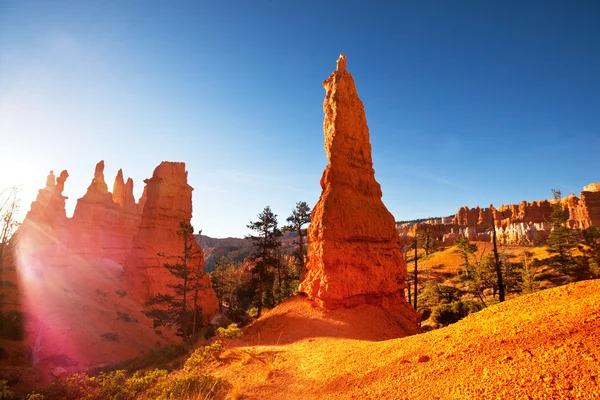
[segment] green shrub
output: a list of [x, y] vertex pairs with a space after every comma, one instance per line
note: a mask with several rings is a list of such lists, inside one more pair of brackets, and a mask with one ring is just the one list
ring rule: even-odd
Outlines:
[[443, 303], [433, 309], [431, 317], [434, 322], [444, 325], [448, 325], [454, 323], [467, 316], [468, 314], [476, 312], [482, 309], [481, 305], [471, 300], [461, 300], [448, 303]]
[[24, 398], [27, 400], [45, 400], [47, 399], [44, 395], [37, 393], [34, 392], [29, 394]]
[[184, 367], [187, 370], [200, 367], [211, 358], [218, 360], [220, 360], [220, 355], [227, 347], [227, 339], [239, 338], [242, 337], [243, 333], [234, 322], [226, 328], [218, 328], [216, 331], [216, 335], [218, 339], [209, 345], [198, 348], [192, 354], [185, 362]]
[[255, 306], [247, 311], [247, 314], [252, 318], [257, 318], [258, 312], [258, 310]]
[[225, 382], [219, 379], [207, 374], [190, 373], [182, 375], [164, 381], [155, 387], [147, 393], [147, 397], [158, 400], [169, 400], [193, 398], [198, 398], [205, 399], [212, 398], [214, 394], [224, 387]]
[[200, 367], [212, 357], [218, 360], [220, 354], [225, 350], [225, 345], [223, 341], [219, 339], [207, 346], [200, 347], [194, 351], [190, 357], [186, 360], [184, 365], [184, 369], [187, 370]]
[[119, 370], [106, 374], [102, 372], [97, 376], [89, 376], [85, 374], [74, 374], [69, 377], [60, 379], [42, 389], [40, 394], [32, 393], [26, 398], [30, 399], [58, 399], [73, 400], [77, 399], [92, 400], [114, 399], [115, 400], [133, 400], [138, 398], [147, 391], [162, 382], [166, 380], [168, 373], [164, 370], [155, 369], [155, 370], [145, 372], [139, 371], [130, 377], [125, 370]]
[[221, 328], [221, 327], [217, 329], [216, 334], [220, 339], [229, 339], [238, 338], [242, 337], [243, 333], [241, 329], [238, 328], [237, 324], [233, 323], [226, 328]]
[[0, 380], [0, 400], [16, 400], [17, 398], [14, 394], [9, 388], [8, 383], [6, 380]]

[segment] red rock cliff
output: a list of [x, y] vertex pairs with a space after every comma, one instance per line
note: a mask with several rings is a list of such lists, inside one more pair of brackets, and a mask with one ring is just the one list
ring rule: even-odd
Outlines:
[[322, 194], [312, 213], [312, 220], [308, 232], [308, 252], [307, 273], [299, 289], [326, 309], [370, 303], [389, 308], [397, 307], [403, 319], [410, 325], [412, 330], [417, 330], [418, 315], [407, 303], [404, 296], [406, 266], [399, 247], [399, 238], [396, 232], [394, 219], [381, 200], [382, 194], [380, 186], [376, 181], [372, 164], [369, 132], [363, 105], [357, 94], [353, 78], [346, 68], [346, 58], [342, 54], [337, 63], [337, 68], [323, 84], [326, 94], [323, 106], [325, 114], [324, 123], [325, 151], [329, 162], [321, 179]]
[[[145, 180], [146, 186], [144, 192], [144, 205], [139, 228], [134, 238], [132, 250], [127, 260], [127, 278], [131, 283], [137, 296], [147, 300], [154, 295], [168, 292], [167, 283], [174, 283], [174, 278], [164, 266], [165, 263], [175, 263], [179, 261], [175, 258], [181, 255], [183, 250], [183, 239], [177, 233], [180, 229], [180, 223], [184, 221], [189, 223], [192, 216], [192, 188], [187, 182], [187, 173], [184, 163], [170, 162], [163, 162], [155, 169], [152, 178]], [[212, 317], [218, 311], [218, 302], [210, 282], [209, 276], [205, 274], [204, 283], [206, 290], [201, 293], [202, 297], [200, 301], [205, 319]], [[203, 268], [204, 262], [199, 245], [193, 240], [192, 245], [192, 251], [198, 251], [200, 255], [193, 261], [199, 268]], [[158, 253], [163, 253], [167, 257], [159, 257]]]

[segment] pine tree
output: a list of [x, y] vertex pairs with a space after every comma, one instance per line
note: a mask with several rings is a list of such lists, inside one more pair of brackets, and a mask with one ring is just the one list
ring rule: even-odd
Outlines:
[[592, 226], [583, 232], [583, 241], [579, 248], [583, 255], [583, 257], [586, 262], [589, 275], [594, 278], [600, 277], [600, 228], [596, 226]]
[[279, 279], [278, 285], [281, 286], [281, 267], [279, 250], [281, 244], [279, 239], [282, 235], [281, 230], [278, 228], [277, 215], [272, 212], [268, 205], [258, 216], [258, 221], [250, 223], [247, 227], [258, 234], [246, 236], [253, 242], [255, 250], [250, 258], [254, 261], [254, 265], [251, 271], [254, 277], [257, 286], [256, 291], [257, 318], [260, 317], [264, 303], [270, 306], [275, 306], [275, 301], [273, 291], [274, 280], [276, 271]]
[[495, 210], [492, 205], [490, 207], [492, 218], [492, 236], [494, 259], [494, 265], [496, 274], [498, 293], [499, 291], [499, 301], [501, 302], [505, 301], [505, 286], [503, 280], [502, 270], [497, 245], [497, 237], [495, 219], [494, 212], [495, 214]]
[[577, 265], [571, 252], [577, 247], [578, 242], [572, 232], [566, 224], [568, 219], [561, 202], [561, 191], [552, 189], [554, 197], [553, 211], [549, 217], [549, 221], [551, 225], [551, 231], [546, 243], [548, 251], [552, 256], [550, 259], [550, 265], [560, 271], [565, 275], [570, 276], [575, 272]]
[[305, 256], [304, 239], [307, 230], [302, 227], [311, 222], [311, 210], [306, 202], [298, 202], [292, 213], [287, 219], [288, 225], [283, 227], [283, 231], [294, 231], [298, 233], [299, 241], [299, 247], [298, 252], [296, 255], [300, 263], [300, 275], [297, 279], [302, 280], [305, 269], [304, 268], [304, 260]]
[[162, 257], [176, 258], [178, 262], [173, 264], [165, 262], [164, 266], [177, 281], [166, 285], [172, 292], [168, 294], [160, 293], [152, 297], [144, 306], [149, 307], [158, 306], [142, 312], [154, 321], [154, 327], [164, 326], [177, 329], [177, 333], [186, 343], [196, 340], [198, 328], [202, 325], [202, 315], [198, 302], [199, 292], [204, 290], [203, 281], [204, 272], [201, 263], [201, 251], [194, 251], [192, 244], [194, 240], [193, 228], [187, 221], [183, 221], [179, 224], [181, 229], [176, 233], [183, 238], [183, 253], [178, 256], [168, 256], [163, 253], [157, 254]]

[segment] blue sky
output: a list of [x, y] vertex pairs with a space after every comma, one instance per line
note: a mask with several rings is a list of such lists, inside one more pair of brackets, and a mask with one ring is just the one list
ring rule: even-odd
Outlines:
[[582, 1], [389, 1], [192, 1], [0, 1], [0, 144], [0, 188], [22, 183], [23, 209], [27, 209], [49, 170], [69, 170], [66, 188], [68, 215], [91, 181], [95, 163], [104, 158], [110, 187], [119, 167], [134, 179], [136, 198], [157, 164], [164, 160], [186, 162], [194, 192], [194, 226], [212, 237], [241, 236], [249, 233], [245, 226], [268, 204], [283, 222], [298, 200], [314, 205], [320, 194], [319, 180], [326, 163], [322, 133], [324, 91], [320, 83], [333, 71], [339, 53], [346, 53], [369, 123], [377, 181], [382, 185], [384, 201], [397, 220], [454, 214], [460, 206], [494, 205], [551, 197], [551, 188], [578, 193], [584, 185], [600, 179], [600, 1]]

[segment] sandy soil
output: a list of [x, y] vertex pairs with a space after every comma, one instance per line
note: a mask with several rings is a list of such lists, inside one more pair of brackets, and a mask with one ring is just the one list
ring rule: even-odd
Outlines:
[[247, 329], [246, 337], [225, 353], [223, 362], [211, 364], [212, 372], [232, 383], [231, 398], [256, 399], [406, 399], [543, 399], [600, 398], [600, 281], [585, 281], [520, 297], [486, 309], [446, 328], [399, 339], [381, 340], [397, 332], [388, 325], [383, 314], [367, 309], [341, 310], [334, 313], [324, 313], [302, 297], [294, 298], [271, 311]]

